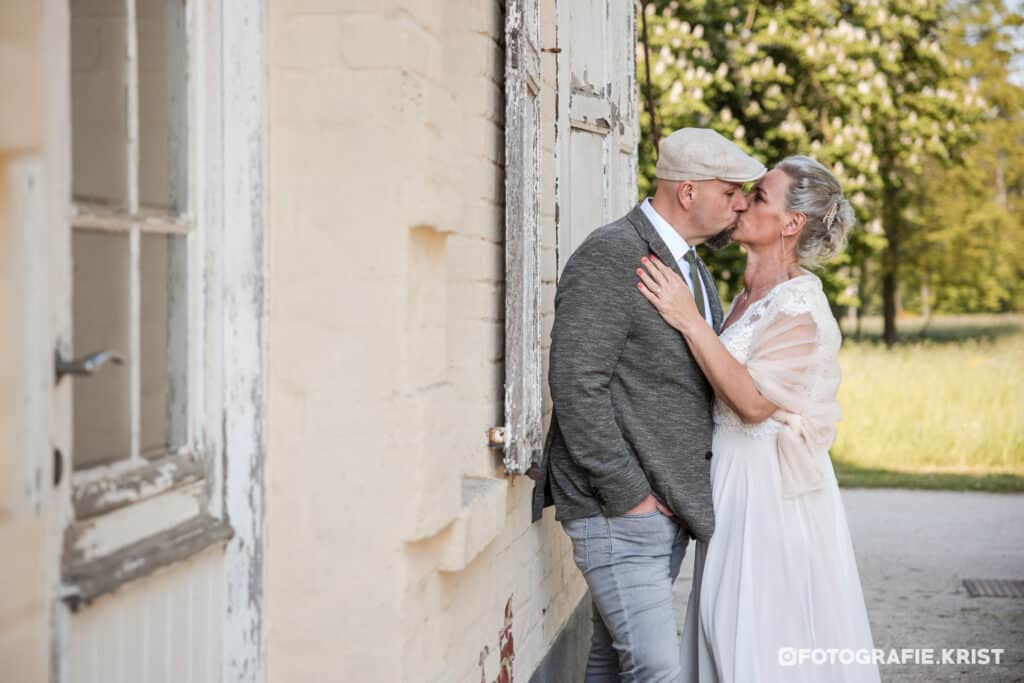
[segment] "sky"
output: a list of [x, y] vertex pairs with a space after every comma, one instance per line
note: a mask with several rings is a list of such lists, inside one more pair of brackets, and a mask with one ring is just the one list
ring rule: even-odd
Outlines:
[[[1010, 79], [1015, 84], [1024, 86], [1024, 54], [1017, 57]], [[1011, 0], [1007, 4], [1018, 12], [1024, 11], [1024, 0]], [[1016, 38], [1016, 44], [1019, 49], [1024, 51], [1024, 31], [1018, 30]]]

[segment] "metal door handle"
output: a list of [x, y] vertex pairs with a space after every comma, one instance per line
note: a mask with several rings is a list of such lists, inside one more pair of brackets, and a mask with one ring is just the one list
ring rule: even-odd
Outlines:
[[118, 353], [111, 351], [96, 352], [73, 360], [65, 360], [58, 350], [55, 354], [55, 366], [57, 383], [61, 380], [64, 375], [83, 376], [91, 376], [109, 361], [117, 365], [124, 365], [124, 358]]

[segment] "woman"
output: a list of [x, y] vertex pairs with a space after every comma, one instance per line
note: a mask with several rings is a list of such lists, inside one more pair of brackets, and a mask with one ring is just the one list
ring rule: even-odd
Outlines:
[[818, 278], [799, 264], [820, 262], [841, 251], [854, 214], [835, 177], [816, 160], [797, 155], [786, 159], [761, 179], [751, 192], [749, 209], [740, 216], [731, 238], [746, 249], [745, 288], [733, 303], [720, 336], [702, 318], [683, 279], [655, 257], [645, 260], [638, 287], [669, 324], [681, 332], [716, 393], [711, 471], [716, 530], [709, 543], [696, 546], [694, 581], [684, 629], [684, 668], [689, 680], [731, 683], [879, 681], [878, 665], [871, 661], [872, 640], [847, 522], [828, 452], [840, 414], [836, 394], [841, 376], [837, 359], [841, 336]]

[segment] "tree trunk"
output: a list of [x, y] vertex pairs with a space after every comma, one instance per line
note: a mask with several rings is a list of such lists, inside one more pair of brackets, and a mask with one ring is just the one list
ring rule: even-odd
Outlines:
[[883, 338], [887, 347], [891, 348], [897, 343], [896, 316], [896, 274], [894, 269], [887, 268], [882, 277], [883, 311], [884, 321]]
[[900, 255], [900, 224], [901, 214], [897, 197], [900, 189], [896, 187], [890, 173], [883, 173], [884, 184], [882, 213], [884, 230], [888, 244], [882, 256], [882, 286], [883, 308], [883, 339], [887, 347], [891, 348], [898, 342], [896, 323], [898, 308], [898, 270]]
[[858, 303], [855, 310], [855, 333], [854, 338], [860, 341], [862, 332], [862, 320], [867, 307], [868, 300], [867, 273], [867, 258], [865, 257], [858, 266]]
[[931, 313], [930, 289], [927, 281], [922, 281], [920, 288], [921, 310], [922, 316], [927, 322], [931, 317]]

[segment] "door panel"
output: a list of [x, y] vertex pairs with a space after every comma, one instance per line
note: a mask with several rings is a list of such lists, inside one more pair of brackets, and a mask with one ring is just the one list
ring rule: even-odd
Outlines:
[[71, 618], [71, 680], [110, 683], [214, 683], [221, 680], [223, 585], [223, 553], [219, 547], [189, 561], [126, 587], [77, 613]]
[[570, 131], [570, 140], [569, 151], [574, 171], [568, 179], [570, 189], [568, 200], [571, 207], [571, 218], [568, 228], [573, 250], [595, 228], [607, 222], [609, 214], [608, 205], [608, 176], [605, 172], [607, 134], [594, 133], [574, 127]]
[[633, 3], [626, 0], [575, 0], [559, 3], [557, 24], [559, 52], [558, 86], [560, 107], [558, 113], [558, 136], [556, 149], [559, 170], [558, 195], [558, 265], [559, 273], [575, 248], [595, 229], [625, 214], [636, 200], [637, 114], [635, 83], [635, 20]]

